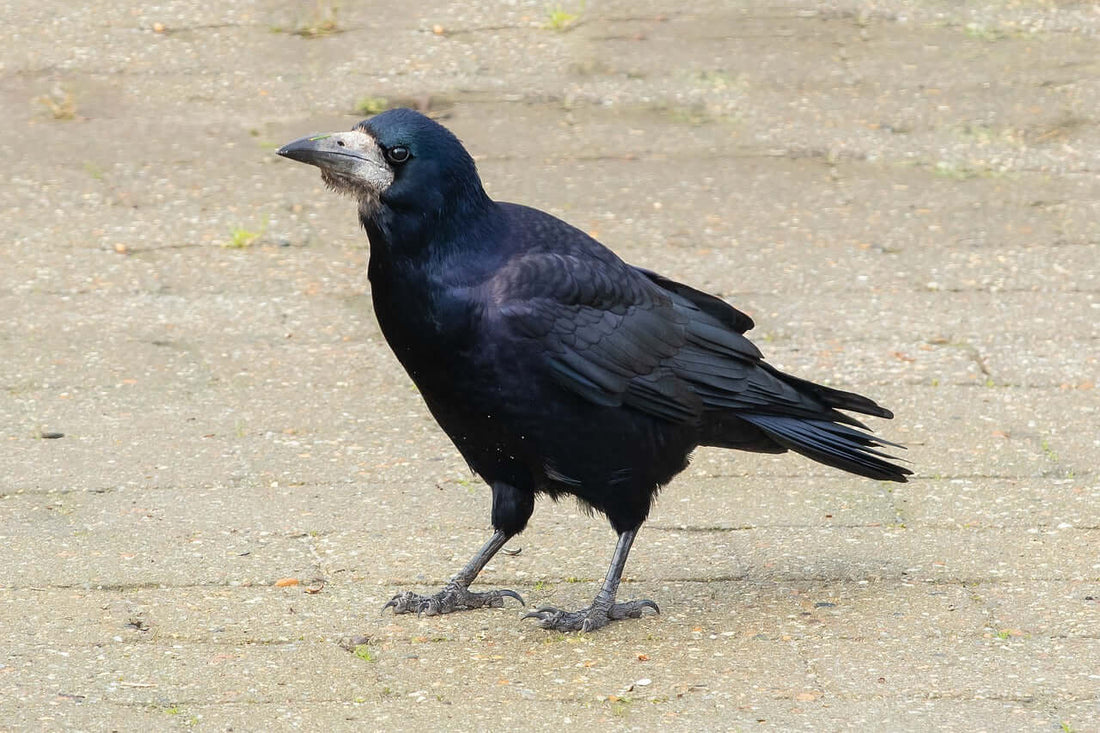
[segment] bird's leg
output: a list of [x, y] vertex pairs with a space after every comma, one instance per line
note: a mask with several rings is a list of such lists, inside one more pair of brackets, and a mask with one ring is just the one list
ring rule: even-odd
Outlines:
[[633, 529], [621, 533], [602, 587], [589, 607], [577, 611], [569, 612], [550, 607], [543, 607], [528, 614], [523, 618], [535, 618], [542, 628], [559, 631], [591, 631], [606, 625], [611, 621], [629, 618], [639, 618], [647, 607], [660, 614], [657, 604], [650, 600], [636, 600], [619, 603], [615, 600], [623, 569], [637, 530]]
[[383, 611], [392, 607], [395, 614], [412, 613], [431, 615], [450, 613], [454, 611], [486, 607], [503, 608], [505, 596], [513, 598], [525, 605], [523, 599], [512, 590], [495, 590], [477, 593], [469, 591], [469, 586], [484, 567], [506, 542], [510, 536], [498, 529], [485, 544], [459, 572], [451, 578], [441, 591], [431, 596], [422, 596], [412, 592], [405, 592], [395, 596], [383, 606]]

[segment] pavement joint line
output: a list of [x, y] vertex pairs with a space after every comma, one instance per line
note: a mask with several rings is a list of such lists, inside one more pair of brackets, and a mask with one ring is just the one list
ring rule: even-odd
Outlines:
[[[923, 586], [977, 588], [1013, 585], [1023, 582], [1036, 582], [1073, 585], [1100, 582], [1100, 575], [1087, 577], [1053, 576], [1028, 576], [1024, 578], [964, 578], [918, 577], [899, 575], [840, 576], [763, 574], [751, 570], [743, 575], [719, 575], [702, 577], [682, 576], [634, 576], [622, 578], [622, 584], [647, 584], [664, 583], [687, 584], [746, 584], [763, 587], [779, 584], [810, 584], [847, 585], [863, 587], [901, 585], [907, 587]], [[0, 592], [14, 593], [64, 591], [77, 591], [100, 593], [210, 589], [251, 591], [275, 588], [274, 580], [262, 582], [228, 582], [188, 584], [79, 585], [69, 584], [38, 586], [0, 586]], [[450, 579], [442, 576], [434, 579], [414, 580], [386, 580], [382, 585], [363, 577], [343, 583], [328, 583], [333, 587], [353, 588], [364, 584], [379, 588], [432, 587], [444, 585]], [[534, 588], [540, 584], [567, 586], [581, 586], [599, 582], [603, 578], [572, 576], [545, 576], [534, 579], [501, 580], [517, 587]]]

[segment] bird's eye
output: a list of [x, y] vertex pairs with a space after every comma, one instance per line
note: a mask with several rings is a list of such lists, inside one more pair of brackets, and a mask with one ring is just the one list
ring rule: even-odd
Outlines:
[[410, 152], [408, 148], [404, 146], [395, 146], [386, 150], [386, 155], [390, 162], [397, 164], [406, 162], [410, 157]]

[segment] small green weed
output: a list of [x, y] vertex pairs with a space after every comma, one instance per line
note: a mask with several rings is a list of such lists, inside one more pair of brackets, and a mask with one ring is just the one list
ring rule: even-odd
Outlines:
[[229, 240], [223, 243], [223, 247], [234, 249], [244, 249], [250, 247], [263, 236], [266, 232], [268, 221], [267, 217], [265, 216], [258, 231], [254, 231], [241, 226], [237, 226], [231, 227]]
[[386, 97], [366, 96], [356, 102], [354, 110], [356, 114], [367, 116], [372, 116], [378, 114], [391, 108], [391, 102]]
[[610, 705], [611, 715], [618, 717], [625, 717], [629, 711], [633, 701], [628, 698], [620, 698], [613, 696], [608, 698]]
[[231, 239], [223, 245], [228, 248], [241, 249], [249, 247], [261, 236], [261, 232], [256, 232], [240, 227], [234, 227], [230, 229], [231, 235]]
[[1041, 450], [1047, 459], [1055, 463], [1059, 463], [1059, 457], [1055, 450], [1051, 446], [1049, 442], [1046, 438], [1042, 438], [1040, 444]]
[[557, 5], [547, 8], [547, 21], [545, 25], [546, 28], [554, 31], [563, 32], [574, 26], [585, 9], [585, 3], [581, 2], [578, 12], [574, 13], [567, 10], [561, 5]]

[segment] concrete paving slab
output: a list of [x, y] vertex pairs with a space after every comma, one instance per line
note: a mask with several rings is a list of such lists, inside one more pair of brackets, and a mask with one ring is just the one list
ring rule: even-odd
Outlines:
[[[1099, 17], [1089, 3], [905, 2], [642, 3], [619, 0], [562, 5], [576, 21], [554, 31], [544, 2], [504, 3], [133, 4], [7, 3], [9, 37], [0, 52], [0, 153], [9, 164], [0, 200], [0, 537], [0, 728], [85, 730], [427, 727], [458, 730], [603, 728], [653, 730], [1095, 730], [1100, 714], [1096, 477], [1097, 260], [1100, 255]], [[350, 205], [326, 192], [314, 172], [274, 159], [275, 146], [307, 132], [351, 127], [359, 105], [400, 101], [428, 107], [469, 144], [493, 196], [540, 206], [595, 234], [629, 260], [722, 295], [758, 320], [753, 336], [776, 366], [875, 397], [898, 415], [876, 431], [908, 445], [916, 480], [890, 488], [834, 473], [802, 459], [699, 451], [690, 470], [665, 490], [631, 558], [622, 592], [659, 601], [664, 615], [580, 636], [546, 635], [509, 609], [428, 618], [376, 614], [393, 592], [437, 588], [486, 538], [489, 498], [429, 416], [377, 332], [364, 273], [369, 252]], [[549, 501], [479, 582], [520, 590], [531, 604], [585, 605], [606, 567], [613, 537], [604, 520]], [[369, 643], [356, 656], [339, 645], [356, 636]]]
[[850, 693], [872, 689], [886, 675], [894, 676], [893, 687], [904, 695], [918, 690], [949, 697], [1000, 698], [1016, 699], [1043, 696], [1057, 700], [1074, 701], [1090, 696], [1096, 685], [1095, 669], [1090, 662], [1095, 659], [1097, 639], [1055, 640], [1005, 640], [994, 638], [960, 645], [956, 640], [930, 644], [927, 658], [915, 664], [902, 666], [888, 663], [891, 658], [902, 653], [903, 643], [872, 641], [868, 643], [836, 642], [823, 658], [817, 645], [807, 643], [799, 646], [830, 687]]
[[918, 482], [900, 487], [892, 492], [900, 521], [908, 524], [962, 527], [1023, 527], [1036, 530], [1073, 526], [1086, 529], [1096, 527], [1100, 522], [1097, 512], [1097, 488], [1093, 477], [1076, 478], [1054, 478], [1031, 481], [1019, 479], [954, 479]]
[[1034, 583], [1027, 587], [1015, 583], [993, 584], [974, 590], [989, 607], [993, 627], [999, 635], [1013, 638], [1039, 636], [1059, 638], [1094, 638], [1096, 634], [1096, 621], [1098, 590], [1096, 582], [1069, 582]]

